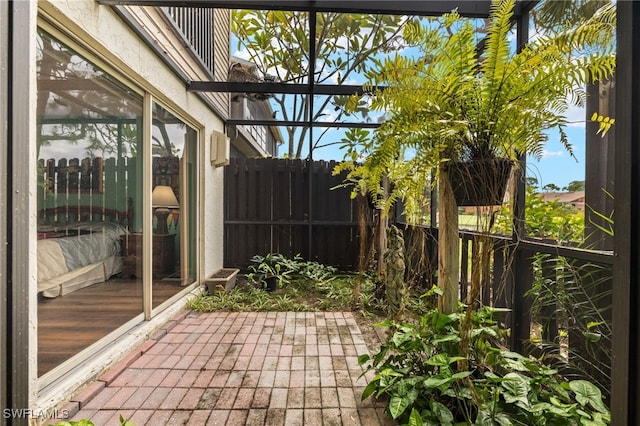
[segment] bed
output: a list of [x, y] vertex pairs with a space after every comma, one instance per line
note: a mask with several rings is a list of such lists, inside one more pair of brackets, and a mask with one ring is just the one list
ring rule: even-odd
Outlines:
[[121, 243], [121, 236], [129, 232], [128, 225], [132, 218], [131, 208], [126, 212], [103, 208], [99, 209], [85, 206], [75, 207], [64, 206], [51, 209], [44, 209], [39, 212], [37, 251], [38, 273], [38, 293], [47, 298], [58, 297], [100, 282], [104, 282], [122, 270]]

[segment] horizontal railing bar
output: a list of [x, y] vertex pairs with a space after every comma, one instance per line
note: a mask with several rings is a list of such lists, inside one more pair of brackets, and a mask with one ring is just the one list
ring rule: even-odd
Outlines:
[[[559, 256], [605, 264], [612, 264], [614, 259], [614, 255], [613, 251], [600, 251], [560, 245], [551, 243], [532, 240], [526, 240], [522, 239], [515, 242], [508, 236], [503, 236], [492, 234], [491, 238], [513, 247], [529, 251]], [[479, 232], [469, 231], [461, 231], [460, 234], [461, 239], [465, 236], [478, 236], [483, 234]]]
[[[310, 0], [302, 1], [280, 0], [243, 0], [239, 1], [223, 0], [98, 0], [98, 4], [111, 5], [156, 6], [181, 6], [232, 9], [283, 10], [318, 12], [359, 13], [378, 14], [439, 16], [456, 8], [461, 16], [472, 17], [489, 17], [491, 2], [486, 0], [480, 1], [456, 1], [430, 0], [426, 1], [404, 0], [366, 2], [353, 0]], [[516, 16], [520, 15], [524, 7], [528, 7], [534, 1], [519, 1], [513, 11]]]
[[[582, 248], [566, 246], [545, 242], [537, 241], [530, 239], [524, 239], [514, 242], [511, 237], [503, 235], [491, 234], [490, 236], [493, 240], [501, 242], [501, 246], [505, 244], [511, 247], [518, 246], [519, 249], [523, 249], [529, 251], [566, 257], [598, 263], [605, 264], [613, 264], [615, 255], [613, 251], [590, 250]], [[463, 230], [459, 232], [460, 239], [469, 238], [483, 235], [483, 233], [469, 230]], [[416, 227], [429, 228], [432, 233], [437, 234], [437, 229], [426, 225], [411, 225]]]
[[264, 220], [224, 220], [225, 225], [271, 225], [275, 226], [280, 225], [307, 226], [310, 224], [313, 226], [359, 226], [358, 221], [326, 221], [314, 220], [310, 223], [309, 221], [301, 220], [266, 221]]
[[530, 251], [533, 251], [546, 254], [550, 254], [580, 260], [590, 261], [595, 263], [612, 264], [615, 256], [613, 251], [598, 251], [558, 245], [544, 243], [526, 240], [522, 240], [517, 243], [520, 247]]
[[242, 119], [229, 119], [225, 121], [227, 125], [259, 126], [308, 126], [316, 128], [369, 128], [373, 129], [379, 127], [381, 123], [343, 122], [330, 122], [308, 121], [284, 120], [258, 120], [252, 119], [248, 120]]
[[306, 84], [300, 84], [276, 82], [245, 82], [213, 81], [192, 81], [187, 84], [187, 90], [197, 92], [203, 91], [208, 92], [250, 93], [273, 94], [307, 94], [333, 96], [337, 95], [350, 96], [356, 94], [361, 95], [369, 92], [360, 85]]

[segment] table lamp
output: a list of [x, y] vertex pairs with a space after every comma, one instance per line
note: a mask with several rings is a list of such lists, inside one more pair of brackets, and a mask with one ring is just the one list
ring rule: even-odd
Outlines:
[[163, 185], [158, 185], [153, 189], [152, 196], [152, 207], [155, 208], [155, 214], [157, 218], [156, 234], [168, 234], [167, 218], [171, 209], [179, 208], [179, 203], [171, 187]]

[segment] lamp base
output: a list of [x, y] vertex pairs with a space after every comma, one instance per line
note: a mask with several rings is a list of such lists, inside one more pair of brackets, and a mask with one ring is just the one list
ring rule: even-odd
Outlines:
[[155, 231], [156, 234], [168, 234], [167, 220], [170, 210], [166, 208], [156, 208], [155, 213], [157, 220], [157, 225]]

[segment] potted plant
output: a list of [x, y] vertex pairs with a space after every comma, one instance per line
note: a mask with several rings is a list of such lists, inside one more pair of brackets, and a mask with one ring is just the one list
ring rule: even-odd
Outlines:
[[219, 291], [229, 291], [235, 288], [237, 275], [240, 269], [234, 268], [221, 268], [214, 273], [209, 277], [205, 279], [205, 283], [210, 294]]
[[[409, 174], [448, 170], [456, 187], [459, 179], [471, 173], [458, 163], [476, 162], [471, 170], [480, 171], [486, 184], [487, 174], [496, 171], [499, 176], [509, 175], [506, 170], [523, 155], [541, 156], [548, 138], [546, 130], [556, 129], [565, 148], [573, 156], [572, 146], [564, 131], [567, 121], [565, 114], [571, 103], [583, 104], [586, 98], [584, 84], [612, 76], [615, 66], [614, 45], [602, 45], [604, 31], [611, 32], [614, 9], [607, 9], [569, 31], [560, 31], [541, 35], [517, 51], [512, 39], [514, 0], [494, 1], [485, 37], [480, 39], [475, 26], [455, 12], [445, 15], [438, 24], [424, 25], [417, 19], [406, 24], [403, 36], [421, 52], [413, 57], [401, 54], [382, 60], [376, 69], [367, 73], [372, 95], [370, 99], [372, 109], [388, 111], [388, 119], [376, 130], [365, 164], [389, 166], [397, 156], [412, 152], [411, 165], [403, 170]], [[404, 172], [391, 166], [390, 174]], [[594, 45], [599, 49], [594, 53], [589, 51]], [[354, 105], [362, 99], [354, 99]]]
[[251, 264], [248, 268], [250, 272], [247, 276], [251, 281], [260, 283], [269, 292], [276, 291], [281, 285], [288, 282], [288, 275], [292, 272], [287, 266], [287, 259], [282, 255], [275, 253], [269, 253], [264, 256], [256, 255], [251, 259]]
[[[586, 98], [585, 84], [612, 76], [615, 66], [615, 50], [613, 44], [602, 43], [611, 34], [615, 17], [615, 8], [603, 8], [600, 13], [568, 30], [541, 34], [517, 51], [512, 39], [514, 0], [502, 0], [493, 2], [485, 37], [480, 39], [473, 24], [455, 12], [445, 15], [438, 22], [414, 19], [406, 24], [403, 36], [419, 50], [417, 55], [398, 54], [380, 61], [376, 69], [367, 73], [370, 106], [387, 113], [386, 119], [371, 137], [345, 141], [351, 150], [345, 158], [364, 158], [361, 163], [344, 163], [336, 171], [350, 169], [348, 179], [358, 182], [358, 189], [381, 194], [380, 182], [388, 178], [391, 189], [384, 206], [388, 210], [395, 200], [403, 199], [407, 218], [419, 217], [424, 207], [420, 202], [425, 190], [425, 182], [438, 182], [440, 213], [439, 251], [441, 262], [458, 262], [457, 205], [494, 205], [502, 203], [504, 188], [501, 181], [509, 177], [512, 166], [525, 156], [542, 156], [548, 138], [547, 130], [556, 129], [567, 152], [573, 156], [572, 146], [564, 131], [567, 121], [565, 114], [571, 103], [583, 104]], [[456, 266], [448, 263], [439, 273], [446, 270], [450, 277], [438, 276], [442, 285], [451, 288], [457, 285]], [[482, 187], [466, 190], [462, 178], [478, 175]], [[445, 290], [448, 312], [455, 310], [456, 302]], [[362, 98], [354, 97], [348, 105], [355, 109], [362, 104]]]

